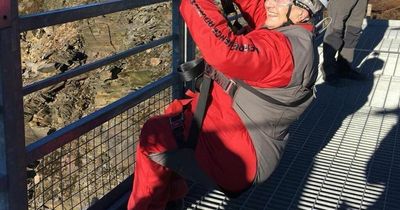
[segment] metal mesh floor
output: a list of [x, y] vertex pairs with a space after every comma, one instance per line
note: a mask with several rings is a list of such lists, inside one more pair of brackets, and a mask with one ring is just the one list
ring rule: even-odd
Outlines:
[[189, 194], [185, 200], [186, 209], [253, 209], [258, 210], [267, 209], [271, 210], [296, 209], [400, 209], [400, 132], [398, 123], [400, 114], [399, 104], [400, 94], [400, 21], [368, 21], [365, 25], [364, 31], [358, 46], [355, 61], [357, 68], [368, 76], [368, 81], [358, 82], [347, 80], [342, 80], [338, 87], [332, 87], [325, 84], [319, 79], [317, 85], [317, 98], [303, 115], [291, 128], [292, 135], [280, 165], [266, 183], [252, 188], [238, 198], [232, 199], [225, 197], [223, 193], [216, 191], [209, 192], [197, 184], [192, 184]]

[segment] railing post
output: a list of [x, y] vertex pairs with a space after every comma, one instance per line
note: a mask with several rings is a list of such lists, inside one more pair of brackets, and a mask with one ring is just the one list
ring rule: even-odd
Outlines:
[[[173, 71], [177, 71], [178, 66], [182, 63], [184, 62], [185, 58], [184, 54], [185, 50], [185, 32], [184, 23], [179, 11], [180, 0], [172, 0], [172, 27], [173, 35], [176, 37], [173, 39], [172, 52], [172, 67]], [[177, 83], [177, 84], [173, 86], [173, 98], [181, 98], [183, 95], [183, 83]]]
[[17, 1], [13, 0], [0, 0], [0, 18], [2, 18], [0, 26], [0, 120], [0, 210], [23, 210], [28, 208], [27, 195], [25, 151], [24, 122], [23, 109], [22, 83], [22, 79], [20, 55], [20, 42], [18, 28], [18, 8]]
[[[191, 60], [195, 58], [195, 45], [179, 12], [180, 0], [172, 0], [172, 4], [173, 6], [172, 11], [172, 15], [173, 19], [172, 20], [173, 34], [178, 36], [173, 42], [173, 64], [172, 62], [173, 71], [176, 71], [177, 67], [182, 63]], [[183, 96], [183, 83], [180, 83], [175, 86], [174, 85], [173, 98], [179, 98]]]

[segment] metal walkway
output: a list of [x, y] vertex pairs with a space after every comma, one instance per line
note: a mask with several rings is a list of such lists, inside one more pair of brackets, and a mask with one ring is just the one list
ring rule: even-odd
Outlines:
[[310, 209], [400, 209], [400, 132], [398, 123], [400, 114], [399, 104], [400, 94], [400, 21], [366, 21], [364, 31], [358, 46], [356, 57], [356, 65], [359, 70], [368, 75], [368, 81], [358, 82], [347, 80], [342, 80], [337, 88], [326, 85], [319, 77], [317, 88], [317, 98], [298, 122], [292, 126], [292, 136], [280, 165], [267, 182], [251, 189], [238, 198], [230, 200], [218, 191], [208, 192], [199, 185], [192, 185], [189, 195], [185, 201], [186, 209], [253, 209], [257, 210]]

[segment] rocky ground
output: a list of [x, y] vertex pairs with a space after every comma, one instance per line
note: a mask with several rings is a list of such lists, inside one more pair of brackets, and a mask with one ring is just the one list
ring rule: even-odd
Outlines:
[[[77, 67], [150, 41], [171, 34], [171, 7], [169, 3], [164, 3], [89, 19], [40, 29], [26, 32], [21, 35], [21, 48], [23, 81], [25, 85], [68, 71]], [[114, 101], [134, 90], [170, 72], [171, 46], [167, 44], [130, 57], [67, 81], [55, 85], [38, 92], [33, 93], [24, 97], [25, 109], [26, 139], [27, 144], [36, 140]], [[24, 13], [28, 13], [66, 6], [60, 3], [67, 1], [49, 1], [47, 8], [43, 8], [46, 4], [42, 0], [36, 4], [31, 1], [21, 1], [20, 8]], [[74, 1], [68, 2], [73, 5]], [[39, 3], [42, 7], [38, 8]]]

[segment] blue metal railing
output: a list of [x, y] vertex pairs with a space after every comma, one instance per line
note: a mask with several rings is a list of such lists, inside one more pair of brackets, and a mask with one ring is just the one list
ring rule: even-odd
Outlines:
[[121, 0], [114, 0], [98, 3], [92, 3], [92, 4], [76, 6], [68, 8], [55, 10], [36, 14], [32, 14], [21, 16], [19, 19], [20, 22], [18, 27], [20, 32], [36, 29], [40, 28], [74, 21], [89, 18], [121, 11], [140, 7], [157, 3], [166, 2], [166, 0], [137, 0], [133, 1]]
[[27, 163], [30, 163], [39, 159], [50, 153], [60, 147], [86, 133], [130, 108], [135, 106], [146, 99], [163, 90], [179, 82], [176, 76], [171, 74], [135, 92], [130, 94], [123, 98], [91, 114], [37, 141], [31, 144], [26, 147], [27, 155]]

